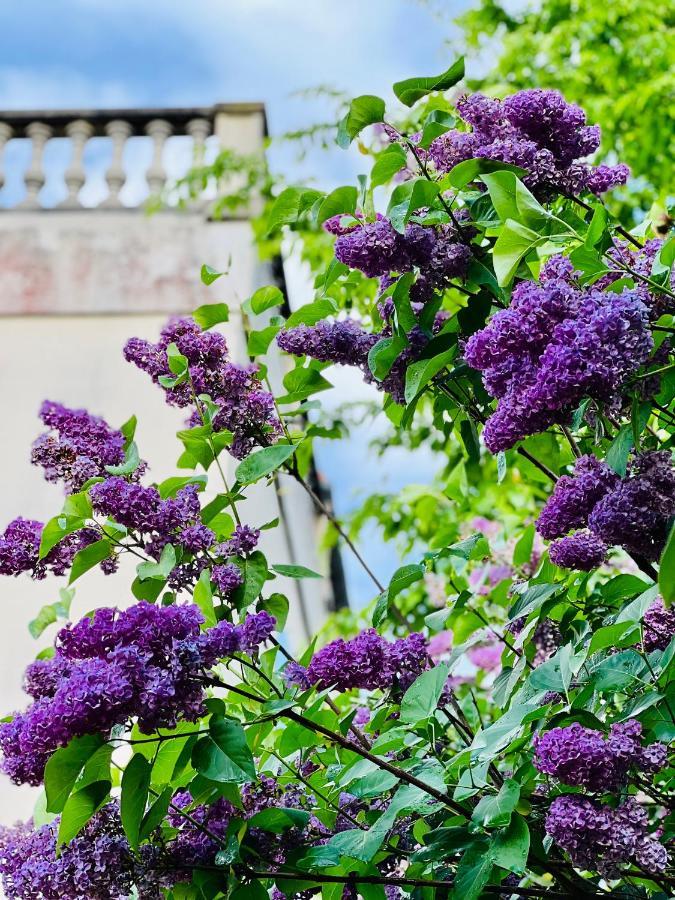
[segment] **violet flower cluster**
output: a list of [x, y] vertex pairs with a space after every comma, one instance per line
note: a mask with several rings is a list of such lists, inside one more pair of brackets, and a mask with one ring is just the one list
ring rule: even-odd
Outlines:
[[100, 537], [94, 528], [85, 528], [67, 535], [43, 558], [39, 558], [41, 538], [44, 527], [43, 523], [18, 517], [10, 523], [0, 537], [0, 575], [17, 576], [23, 573], [28, 573], [35, 579], [44, 579], [48, 572], [58, 576], [64, 575], [69, 569], [76, 553]]
[[587, 125], [585, 112], [577, 105], [567, 103], [562, 95], [554, 90], [530, 89], [520, 91], [501, 100], [490, 98], [478, 93], [461, 98], [457, 104], [457, 111], [461, 119], [471, 127], [471, 131], [451, 130], [434, 139], [427, 154], [439, 173], [446, 173], [465, 160], [480, 158], [511, 164], [525, 169], [524, 183], [539, 197], [548, 198], [557, 193], [574, 194], [589, 192], [599, 195], [618, 185], [625, 184], [630, 173], [627, 166], [590, 165], [580, 161], [596, 151], [600, 143], [600, 128], [596, 125]]
[[668, 862], [668, 853], [655, 835], [650, 832], [647, 814], [633, 797], [627, 797], [617, 808], [591, 800], [581, 795], [563, 795], [554, 799], [549, 809], [545, 823], [546, 830], [558, 846], [568, 854], [573, 864], [580, 868], [598, 872], [607, 877], [617, 877], [621, 865], [632, 862], [636, 863], [648, 873], [657, 874], [664, 871]]
[[488, 449], [493, 453], [509, 449], [518, 441], [558, 423], [568, 423], [575, 408], [586, 396], [606, 405], [614, 399], [625, 381], [645, 362], [653, 346], [647, 310], [637, 291], [626, 289], [620, 294], [603, 292], [595, 288], [575, 288], [560, 276], [560, 264], [557, 259], [554, 264], [543, 266], [540, 283], [523, 281], [514, 288], [510, 307], [495, 314], [487, 326], [470, 337], [466, 344], [464, 355], [468, 364], [482, 373], [486, 391], [498, 400], [497, 408], [487, 421], [483, 434]]
[[657, 650], [665, 650], [675, 635], [675, 607], [666, 608], [660, 596], [646, 611], [643, 617], [643, 648], [647, 653]]
[[173, 727], [179, 719], [195, 722], [204, 712], [203, 676], [217, 661], [239, 651], [249, 653], [270, 636], [276, 621], [266, 612], [249, 615], [238, 626], [226, 621], [200, 633], [205, 618], [195, 604], [158, 607], [143, 601], [125, 610], [104, 608], [59, 632], [54, 657], [34, 662], [26, 672], [25, 687], [35, 702], [8, 722], [0, 723], [0, 747], [4, 756], [1, 769], [17, 783], [40, 784], [48, 757], [58, 748], [67, 745], [72, 738], [86, 734], [108, 734], [114, 725], [122, 725], [135, 718], [143, 732], [151, 732], [160, 727]]
[[[107, 476], [106, 466], [115, 466], [124, 462], [125, 455], [124, 450], [125, 438], [121, 432], [112, 428], [101, 418], [90, 414], [85, 409], [70, 409], [58, 403], [44, 401], [38, 414], [49, 430], [38, 437], [33, 444], [31, 454], [31, 463], [43, 467], [45, 480], [57, 483], [62, 481], [67, 492], [78, 492], [89, 479]], [[130, 477], [138, 478], [146, 468], [143, 462]]]
[[[462, 278], [466, 273], [472, 256], [470, 248], [460, 237], [455, 224], [429, 226], [418, 223], [408, 224], [403, 233], [398, 232], [389, 220], [379, 215], [374, 222], [360, 222], [349, 228], [339, 230], [335, 246], [335, 256], [337, 260], [350, 268], [359, 270], [367, 276], [388, 279], [392, 273], [405, 273], [417, 268], [418, 274], [410, 294], [412, 302], [427, 302], [435, 291], [445, 289], [453, 278]], [[339, 216], [324, 223], [327, 230], [336, 234], [335, 221]]]
[[643, 747], [641, 743], [642, 725], [637, 719], [612, 725], [607, 739], [600, 731], [584, 727], [578, 723], [563, 727], [557, 727], [534, 739], [534, 765], [539, 771], [549, 775], [568, 785], [584, 787], [593, 792], [616, 791], [626, 785], [630, 771], [654, 773], [664, 768], [667, 763], [667, 746], [659, 742]]
[[[163, 327], [157, 344], [138, 338], [130, 338], [124, 349], [124, 358], [151, 376], [154, 382], [162, 385], [161, 379], [168, 379], [163, 386], [167, 403], [183, 408], [195, 406], [195, 395], [208, 395], [218, 408], [212, 422], [215, 431], [230, 431], [234, 437], [228, 451], [237, 459], [242, 459], [256, 446], [266, 446], [276, 441], [282, 429], [275, 411], [273, 396], [262, 388], [256, 365], [238, 365], [231, 361], [225, 338], [215, 331], [203, 331], [192, 318], [173, 318]], [[168, 349], [173, 343], [188, 362], [189, 379], [176, 380], [169, 366]], [[203, 425], [200, 409], [194, 409], [189, 421], [192, 426]]]
[[[373, 376], [368, 363], [368, 354], [378, 341], [392, 335], [392, 328], [388, 323], [380, 333], [369, 333], [353, 317], [333, 322], [322, 321], [313, 326], [301, 325], [279, 332], [276, 339], [279, 347], [287, 353], [298, 356], [306, 355], [319, 361], [352, 366], [361, 369], [365, 382], [377, 385], [378, 389], [390, 394], [397, 403], [405, 404], [405, 379], [408, 366], [419, 358], [430, 338], [419, 326], [413, 327], [407, 336], [408, 343], [395, 360], [388, 374], [380, 382]], [[441, 312], [436, 315], [431, 332], [436, 335], [446, 322], [447, 314]]]
[[366, 629], [350, 640], [337, 639], [316, 652], [306, 668], [296, 663], [289, 663], [284, 671], [287, 680], [302, 687], [317, 685], [321, 687], [333, 687], [340, 692], [356, 688], [371, 690], [376, 689], [393, 689], [405, 691], [428, 666], [427, 644], [422, 634], [413, 632], [405, 638], [389, 642], [378, 634], [375, 629]]
[[[117, 803], [109, 803], [96, 813], [77, 836], [57, 853], [57, 838], [59, 818], [34, 830], [31, 824], [0, 829], [0, 873], [5, 897], [21, 900], [119, 900], [130, 895], [137, 880], [138, 867], [123, 831]], [[139, 892], [139, 900], [155, 900], [160, 894]]]
[[[603, 462], [590, 455], [583, 456], [576, 461], [572, 476], [561, 476], [537, 520], [537, 529], [546, 539], [559, 538], [550, 547], [550, 557], [555, 564], [563, 567], [590, 570], [605, 561], [609, 546], [616, 545], [645, 560], [656, 561], [662, 552], [668, 534], [670, 518], [675, 514], [675, 468], [669, 451], [654, 451], [635, 456], [625, 478], [620, 478]], [[569, 530], [584, 526], [588, 529], [568, 534]]]

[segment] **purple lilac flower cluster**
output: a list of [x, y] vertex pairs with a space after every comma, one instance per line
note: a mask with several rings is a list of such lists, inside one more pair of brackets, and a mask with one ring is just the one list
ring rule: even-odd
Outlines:
[[412, 633], [408, 637], [390, 642], [383, 638], [373, 629], [366, 629], [350, 640], [337, 639], [315, 653], [307, 667], [292, 663], [286, 666], [285, 673], [287, 680], [303, 687], [318, 685], [344, 691], [356, 688], [373, 690], [394, 688], [404, 691], [428, 665], [427, 645], [422, 633]]
[[649, 829], [649, 823], [646, 813], [633, 797], [629, 797], [616, 808], [593, 801], [581, 795], [564, 795], [555, 798], [549, 809], [545, 824], [546, 830], [560, 848], [567, 852], [573, 864], [577, 867], [598, 872], [607, 877], [617, 877], [620, 864], [634, 862], [647, 871], [655, 874], [664, 871], [669, 860], [666, 849]]
[[555, 728], [534, 739], [534, 765], [539, 771], [552, 776], [568, 785], [585, 787], [594, 792], [616, 791], [625, 785], [630, 771], [655, 773], [667, 765], [667, 749], [664, 744], [656, 743], [643, 747], [641, 743], [642, 725], [636, 720], [612, 725], [607, 739], [600, 731], [584, 727], [577, 722], [568, 726]]
[[20, 517], [10, 522], [0, 538], [0, 575], [11, 576], [28, 573], [35, 579], [44, 579], [48, 572], [60, 576], [67, 572], [77, 552], [98, 539], [99, 535], [94, 528], [85, 528], [66, 536], [42, 559], [39, 558], [40, 543], [44, 526], [41, 522]]
[[[339, 233], [335, 245], [335, 255], [337, 260], [350, 268], [359, 270], [369, 277], [389, 278], [392, 272], [401, 274], [417, 269], [419, 274], [411, 291], [412, 302], [426, 302], [436, 290], [445, 289], [452, 278], [461, 278], [466, 274], [471, 258], [471, 250], [460, 238], [455, 224], [428, 226], [418, 223], [408, 224], [403, 234], [398, 232], [388, 219], [378, 216], [374, 222], [359, 223]], [[323, 226], [332, 233], [336, 233], [332, 219]]]
[[[609, 546], [618, 545], [639, 557], [652, 561], [658, 558], [664, 547], [670, 520], [675, 513], [675, 468], [669, 451], [654, 451], [635, 457], [625, 478], [620, 478], [604, 463], [591, 456], [584, 456], [577, 460], [572, 476], [561, 476], [539, 517], [536, 529], [546, 538], [559, 538], [550, 547], [551, 561], [562, 567], [589, 570], [604, 562]], [[589, 528], [567, 535], [570, 530], [582, 526]]]
[[[57, 838], [59, 819], [35, 829], [29, 824], [0, 829], [0, 865], [4, 894], [8, 898], [43, 900], [119, 900], [130, 895], [135, 882], [137, 865], [124, 835], [117, 805], [111, 802], [96, 813], [79, 834], [57, 854]], [[138, 893], [143, 900], [155, 900], [156, 894]]]
[[[159, 341], [155, 344], [139, 338], [130, 338], [124, 349], [125, 359], [150, 375], [155, 383], [161, 384], [160, 378], [173, 379], [167, 352], [172, 343], [188, 361], [189, 379], [164, 387], [166, 399], [169, 404], [183, 408], [194, 406], [194, 395], [207, 394], [218, 407], [212, 424], [216, 431], [226, 430], [232, 432], [233, 438], [229, 451], [236, 459], [242, 459], [257, 445], [265, 446], [273, 443], [281, 433], [281, 426], [276, 414], [272, 395], [263, 389], [257, 374], [259, 368], [253, 364], [244, 366], [233, 363], [230, 359], [225, 337], [214, 331], [203, 331], [192, 318], [175, 318], [170, 320], [161, 332]], [[189, 422], [194, 426], [202, 424], [200, 412], [194, 409]]]
[[[646, 242], [642, 248], [631, 247], [627, 243], [618, 241], [607, 252], [607, 257], [616, 264], [616, 271], [603, 276], [595, 283], [599, 288], [605, 288], [620, 278], [631, 275], [623, 266], [646, 278], [652, 277], [652, 269], [654, 261], [664, 243], [663, 239], [656, 238]], [[646, 306], [650, 309], [651, 317], [655, 319], [672, 308], [672, 301], [663, 293], [659, 291], [652, 291], [647, 283], [641, 280], [635, 279], [635, 287]], [[670, 287], [675, 290], [675, 269], [670, 274]]]
[[[78, 492], [89, 479], [107, 475], [105, 466], [114, 466], [123, 463], [125, 438], [121, 432], [111, 428], [102, 418], [89, 414], [85, 409], [70, 409], [58, 403], [44, 400], [38, 415], [49, 430], [38, 437], [32, 446], [31, 463], [43, 466], [45, 479], [50, 482], [63, 482], [67, 492]], [[140, 464], [131, 477], [138, 478], [145, 468], [145, 464]]]
[[[395, 401], [401, 404], [405, 402], [405, 379], [408, 366], [418, 358], [429, 341], [429, 337], [417, 325], [407, 334], [408, 345], [402, 350], [384, 379], [380, 381], [375, 380], [368, 364], [368, 355], [373, 346], [381, 339], [392, 335], [391, 326], [387, 324], [380, 333], [369, 333], [353, 317], [333, 322], [322, 321], [313, 326], [302, 325], [280, 332], [277, 336], [278, 346], [287, 353], [298, 356], [306, 355], [323, 362], [353, 366], [361, 369], [365, 382], [374, 384], [381, 390], [390, 394]], [[433, 334], [437, 334], [446, 322], [447, 314], [441, 312], [436, 315], [432, 329]]]
[[485, 387], [489, 394], [498, 399], [497, 409], [487, 421], [483, 434], [488, 449], [494, 453], [511, 448], [517, 441], [557, 423], [568, 423], [573, 411], [586, 396], [605, 404], [611, 402], [627, 378], [645, 362], [653, 346], [647, 309], [636, 291], [627, 289], [620, 294], [603, 292], [595, 288], [575, 288], [562, 278], [551, 275], [558, 270], [544, 266], [540, 283], [523, 281], [514, 288], [510, 307], [497, 313], [485, 328], [470, 337], [466, 344], [464, 355], [468, 364], [482, 373]]
[[586, 115], [580, 107], [567, 103], [562, 95], [554, 90], [529, 89], [520, 91], [501, 100], [490, 98], [478, 93], [461, 98], [457, 104], [457, 111], [462, 120], [472, 127], [471, 131], [450, 130], [433, 141], [427, 154], [439, 173], [447, 173], [459, 163], [469, 159], [483, 158], [519, 166], [527, 171], [524, 181], [533, 192], [544, 199], [557, 193], [576, 194], [587, 192], [602, 194], [614, 186], [625, 184], [630, 173], [628, 167], [622, 164], [593, 166], [579, 161], [596, 151], [600, 143], [600, 126], [586, 124]]
[[173, 727], [180, 718], [193, 722], [204, 714], [202, 676], [215, 662], [240, 650], [250, 652], [270, 636], [276, 622], [266, 611], [250, 615], [238, 626], [226, 621], [200, 633], [204, 618], [195, 604], [158, 607], [143, 601], [123, 611], [106, 607], [59, 632], [54, 657], [34, 663], [27, 671], [25, 685], [35, 702], [8, 722], [0, 723], [0, 747], [4, 755], [2, 769], [17, 783], [40, 784], [48, 757], [76, 736], [109, 732], [112, 727], [136, 717], [141, 730], [149, 733], [159, 727]]
[[643, 617], [643, 646], [645, 651], [649, 652], [666, 649], [675, 635], [675, 609], [665, 607], [663, 600], [659, 597], [646, 611]]

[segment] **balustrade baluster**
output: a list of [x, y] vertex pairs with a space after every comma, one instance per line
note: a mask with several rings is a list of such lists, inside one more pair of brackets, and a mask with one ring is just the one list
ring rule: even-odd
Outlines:
[[113, 120], [105, 125], [106, 134], [112, 139], [113, 152], [111, 164], [105, 175], [109, 190], [109, 196], [99, 205], [103, 208], [121, 208], [122, 204], [119, 196], [120, 192], [126, 181], [126, 176], [123, 164], [123, 155], [126, 142], [131, 135], [132, 129], [128, 122], [120, 120]]
[[25, 129], [26, 136], [32, 141], [32, 154], [30, 163], [24, 175], [24, 180], [26, 187], [26, 196], [18, 208], [25, 209], [35, 209], [40, 208], [39, 193], [45, 182], [45, 177], [42, 164], [45, 145], [54, 132], [50, 126], [40, 122], [32, 122]]
[[186, 132], [193, 140], [193, 162], [195, 166], [200, 166], [204, 163], [205, 149], [205, 143], [211, 132], [211, 124], [207, 119], [201, 118], [196, 118], [189, 120], [186, 126]]
[[0, 191], [5, 183], [4, 173], [2, 167], [2, 163], [5, 146], [11, 138], [13, 134], [13, 129], [7, 124], [0, 122]]
[[146, 134], [153, 140], [153, 157], [151, 165], [147, 171], [146, 176], [151, 196], [160, 195], [167, 179], [166, 171], [163, 164], [163, 152], [166, 141], [172, 133], [173, 129], [170, 123], [161, 119], [153, 119], [145, 127]]
[[93, 134], [94, 128], [90, 123], [82, 119], [78, 119], [68, 124], [65, 129], [66, 135], [72, 142], [72, 154], [71, 161], [64, 174], [64, 178], [68, 191], [68, 196], [60, 203], [61, 208], [75, 209], [80, 208], [79, 193], [86, 181], [86, 173], [83, 163], [83, 156], [86, 144]]

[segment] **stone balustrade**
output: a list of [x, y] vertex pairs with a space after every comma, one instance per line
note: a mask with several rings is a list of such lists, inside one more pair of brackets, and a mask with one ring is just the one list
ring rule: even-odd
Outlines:
[[[183, 171], [171, 172], [171, 178], [181, 177], [192, 167], [206, 161], [207, 146], [232, 149], [243, 154], [260, 152], [265, 134], [265, 117], [262, 103], [237, 103], [201, 108], [0, 112], [0, 212], [49, 209], [73, 210], [98, 208], [102, 210], [141, 207], [148, 198], [161, 196], [169, 177], [167, 158], [171, 158], [172, 145], [180, 143], [182, 152], [177, 156]], [[59, 168], [57, 158], [66, 159], [63, 152], [48, 160], [50, 145], [56, 141], [68, 146], [69, 160]], [[87, 195], [88, 181], [97, 177], [99, 181], [99, 195], [92, 201]], [[144, 153], [128, 154], [128, 146], [140, 138], [148, 145]], [[29, 153], [10, 155], [16, 143], [29, 144]], [[133, 176], [134, 190], [124, 195], [124, 188]], [[139, 159], [147, 160], [142, 172], [138, 171]], [[24, 159], [21, 171], [15, 171], [20, 156]], [[96, 142], [96, 154], [87, 152]]]

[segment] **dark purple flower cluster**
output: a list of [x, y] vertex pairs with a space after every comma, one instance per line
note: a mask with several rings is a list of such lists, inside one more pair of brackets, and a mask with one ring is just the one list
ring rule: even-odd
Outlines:
[[553, 491], [542, 510], [536, 524], [537, 530], [544, 538], [551, 539], [563, 536], [573, 529], [585, 524], [595, 504], [611, 490], [615, 487], [619, 480], [618, 475], [603, 462], [590, 455], [585, 455], [576, 460], [572, 476], [563, 475], [557, 482]]
[[648, 652], [666, 649], [675, 635], [675, 608], [666, 608], [660, 596], [646, 611], [643, 617], [643, 647]]
[[628, 477], [622, 479], [614, 490], [604, 496], [595, 506], [588, 517], [589, 529], [608, 545], [620, 545], [629, 552], [651, 561], [658, 560], [665, 545], [671, 519], [675, 514], [675, 470], [670, 451], [656, 451], [637, 456], [631, 464]]
[[[638, 556], [651, 561], [658, 559], [667, 538], [670, 519], [675, 513], [675, 471], [669, 451], [654, 451], [637, 456], [631, 463], [627, 477], [621, 479], [604, 463], [587, 455], [576, 461], [573, 475], [560, 477], [537, 522], [537, 529], [545, 538], [560, 538], [550, 546], [550, 559], [560, 567], [590, 570], [604, 562], [610, 546], [617, 545]], [[566, 536], [569, 530], [583, 525], [589, 528]]]
[[648, 312], [636, 291], [626, 289], [620, 294], [603, 292], [594, 288], [576, 289], [563, 279], [546, 277], [541, 283], [523, 281], [514, 289], [510, 308], [497, 313], [485, 328], [472, 335], [465, 347], [465, 358], [469, 365], [482, 372], [486, 391], [499, 400], [497, 409], [488, 420], [483, 433], [486, 445], [493, 452], [509, 449], [518, 441], [558, 422], [568, 422], [574, 409], [587, 396], [605, 404], [612, 401], [627, 378], [645, 362], [653, 345], [648, 320]]
[[366, 629], [350, 640], [336, 639], [314, 654], [307, 668], [291, 663], [285, 669], [286, 679], [303, 687], [314, 685], [333, 687], [340, 692], [356, 688], [373, 690], [394, 688], [404, 691], [428, 665], [427, 645], [423, 635], [414, 632], [405, 638], [390, 642], [383, 638], [373, 629]]
[[627, 165], [593, 166], [578, 161], [597, 151], [600, 141], [600, 126], [587, 125], [585, 112], [576, 105], [567, 103], [562, 95], [554, 90], [529, 89], [517, 92], [500, 101], [478, 93], [461, 98], [457, 104], [458, 115], [473, 129], [469, 131], [450, 130], [434, 140], [429, 149], [429, 157], [439, 172], [446, 173], [459, 163], [469, 159], [483, 158], [518, 166], [528, 171], [523, 180], [537, 196], [547, 198], [557, 193], [572, 194], [587, 192], [600, 194], [617, 185], [625, 184], [630, 173]]
[[573, 864], [577, 867], [597, 872], [608, 877], [616, 877], [621, 864], [634, 862], [651, 874], [663, 872], [668, 862], [667, 850], [649, 830], [649, 823], [646, 813], [633, 797], [629, 797], [616, 808], [593, 801], [581, 795], [564, 795], [555, 798], [550, 807], [545, 824], [546, 830], [560, 848], [567, 852]]
[[654, 743], [643, 749], [640, 739], [643, 726], [636, 720], [612, 725], [607, 739], [600, 731], [583, 727], [576, 722], [568, 726], [555, 728], [534, 739], [534, 765], [539, 771], [552, 776], [568, 785], [585, 787], [594, 792], [616, 791], [625, 785], [631, 770], [653, 773], [665, 767], [667, 760], [667, 749], [664, 744]]
[[54, 657], [29, 666], [25, 683], [35, 702], [24, 712], [0, 725], [0, 746], [4, 755], [2, 769], [17, 783], [39, 784], [49, 755], [76, 736], [96, 733], [107, 734], [112, 727], [136, 718], [141, 729], [149, 733], [159, 727], [171, 727], [181, 718], [193, 722], [204, 713], [202, 675], [220, 659], [239, 651], [250, 652], [270, 636], [276, 622], [266, 611], [248, 616], [240, 626], [224, 621], [201, 633], [204, 616], [195, 605], [157, 607], [142, 601], [124, 611], [104, 608], [59, 632]]
[[[254, 365], [239, 366], [230, 360], [225, 337], [214, 331], [204, 331], [190, 318], [174, 318], [169, 321], [162, 331], [157, 345], [139, 338], [130, 338], [124, 349], [124, 358], [150, 375], [155, 383], [161, 384], [160, 378], [173, 379], [166, 350], [173, 344], [188, 361], [189, 378], [164, 387], [167, 402], [178, 407], [190, 407], [195, 405], [194, 394], [207, 394], [219, 409], [212, 420], [215, 431], [232, 431], [233, 439], [229, 451], [237, 459], [243, 458], [257, 445], [265, 446], [275, 442], [281, 431], [281, 426], [275, 411], [272, 395], [263, 389], [257, 374], [259, 368]], [[201, 425], [202, 421], [199, 411], [195, 409], [190, 420], [190, 425]]]
[[15, 576], [28, 571], [34, 579], [43, 579], [49, 572], [60, 577], [67, 572], [77, 552], [98, 539], [99, 535], [93, 528], [85, 528], [66, 536], [42, 559], [38, 559], [43, 525], [40, 521], [18, 518], [10, 522], [0, 538], [0, 575]]
[[96, 813], [79, 834], [57, 853], [58, 819], [37, 829], [28, 824], [0, 830], [0, 872], [5, 897], [20, 900], [117, 900], [130, 895], [135, 881], [136, 863], [123, 832], [117, 804], [109, 803]]
[[[361, 369], [365, 382], [374, 384], [381, 390], [390, 394], [396, 402], [404, 404], [405, 382], [407, 367], [419, 357], [430, 339], [419, 326], [415, 326], [407, 335], [408, 343], [398, 356], [386, 377], [381, 382], [375, 379], [368, 365], [368, 354], [378, 341], [392, 335], [391, 326], [387, 324], [380, 333], [369, 333], [353, 317], [333, 322], [322, 321], [313, 326], [302, 325], [280, 332], [277, 336], [278, 346], [287, 353], [299, 356], [306, 355], [323, 362], [353, 366]], [[441, 312], [436, 315], [432, 330], [435, 335], [445, 324], [447, 315]]]
[[418, 269], [418, 277], [411, 291], [411, 299], [416, 302], [426, 302], [436, 290], [446, 288], [452, 278], [460, 278], [465, 275], [471, 259], [471, 252], [468, 246], [460, 240], [456, 227], [448, 223], [437, 227], [414, 223], [409, 224], [403, 234], [396, 231], [389, 220], [378, 216], [374, 222], [356, 225], [340, 233], [335, 243], [335, 257], [350, 268], [359, 270], [369, 277], [388, 277], [392, 272], [403, 273]]
[[[124, 450], [125, 438], [121, 432], [110, 427], [102, 418], [91, 415], [84, 409], [70, 409], [58, 403], [44, 401], [38, 414], [49, 430], [38, 437], [32, 446], [31, 463], [43, 467], [46, 480], [52, 482], [63, 482], [67, 492], [78, 492], [88, 479], [107, 475], [105, 466], [118, 465], [124, 461]], [[138, 477], [145, 468], [143, 464], [136, 469], [133, 477]]]

